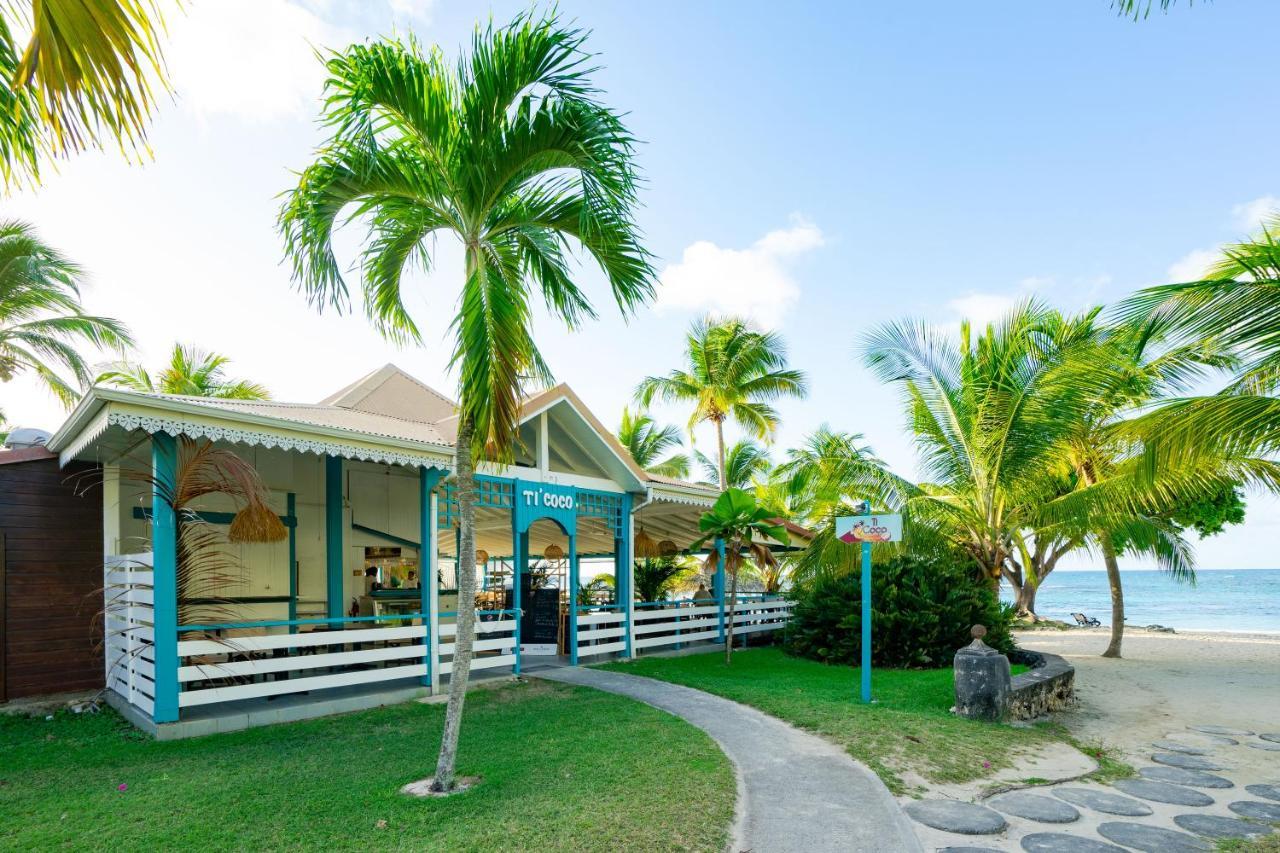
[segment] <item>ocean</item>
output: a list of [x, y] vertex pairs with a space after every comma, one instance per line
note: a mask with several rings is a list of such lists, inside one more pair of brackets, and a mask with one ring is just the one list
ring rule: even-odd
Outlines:
[[[1280, 569], [1262, 570], [1200, 570], [1195, 586], [1175, 581], [1167, 574], [1153, 570], [1130, 570], [1122, 572], [1127, 624], [1131, 626], [1158, 624], [1180, 630], [1280, 633]], [[1110, 596], [1105, 571], [1059, 571], [1050, 575], [1037, 595], [1036, 607], [1038, 616], [1074, 623], [1071, 613], [1082, 612], [1110, 625]], [[1001, 598], [1012, 602], [1012, 594], [1007, 585], [1002, 585]]]

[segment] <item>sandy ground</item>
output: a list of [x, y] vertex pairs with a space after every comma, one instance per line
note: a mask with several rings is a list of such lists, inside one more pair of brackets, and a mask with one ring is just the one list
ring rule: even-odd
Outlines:
[[[1280, 732], [1280, 636], [1195, 632], [1168, 634], [1126, 629], [1121, 660], [1100, 658], [1110, 636], [1107, 629], [1075, 629], [1066, 631], [1040, 631], [1019, 633], [1018, 640], [1023, 647], [1062, 655], [1076, 666], [1077, 707], [1059, 717], [1075, 734], [1085, 740], [1100, 741], [1135, 757], [1150, 754], [1149, 742], [1190, 725], [1207, 724], [1235, 727], [1257, 732]], [[1239, 758], [1275, 772], [1277, 754], [1247, 749]]]

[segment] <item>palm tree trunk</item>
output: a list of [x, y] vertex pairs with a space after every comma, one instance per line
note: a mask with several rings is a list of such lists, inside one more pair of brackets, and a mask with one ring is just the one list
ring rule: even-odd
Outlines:
[[727, 568], [731, 567], [731, 590], [729, 598], [729, 605], [726, 628], [725, 660], [726, 666], [731, 664], [734, 636], [734, 619], [735, 615], [739, 560], [738, 556], [741, 544], [735, 541], [727, 558]]
[[728, 487], [726, 474], [725, 445], [723, 430], [723, 419], [718, 419], [715, 421], [717, 434], [718, 449], [719, 484], [721, 492], [726, 491]]
[[1102, 532], [1099, 537], [1105, 562], [1112, 603], [1112, 621], [1110, 642], [1102, 657], [1120, 658], [1125, 616], [1122, 585], [1118, 561], [1110, 535]]
[[458, 591], [455, 648], [453, 657], [445, 722], [432, 790], [447, 793], [454, 787], [457, 750], [472, 657], [475, 626], [476, 575], [475, 570], [475, 511], [474, 500], [476, 485], [472, 449], [474, 423], [465, 415], [459, 422], [455, 452], [456, 480], [460, 536], [456, 563]]
[[1038, 586], [1026, 581], [1017, 592], [1016, 605], [1016, 611], [1018, 616], [1031, 619], [1033, 621], [1037, 621], [1035, 610], [1035, 602]]

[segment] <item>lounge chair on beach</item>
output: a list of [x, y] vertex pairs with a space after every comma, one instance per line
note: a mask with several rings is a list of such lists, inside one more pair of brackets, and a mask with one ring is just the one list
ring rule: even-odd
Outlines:
[[1077, 612], [1072, 614], [1078, 626], [1091, 627], [1100, 627], [1101, 625], [1100, 621], [1096, 618], [1089, 617], [1082, 613]]

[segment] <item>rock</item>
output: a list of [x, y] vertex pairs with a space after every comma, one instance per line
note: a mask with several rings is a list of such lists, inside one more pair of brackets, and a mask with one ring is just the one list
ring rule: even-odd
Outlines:
[[992, 798], [987, 804], [1001, 812], [1030, 820], [1046, 823], [1068, 823], [1079, 819], [1079, 812], [1072, 806], [1054, 798], [1024, 791], [1014, 791]]
[[1214, 801], [1212, 797], [1186, 786], [1145, 779], [1122, 779], [1112, 783], [1115, 788], [1129, 795], [1156, 802], [1185, 806], [1201, 807], [1211, 805]]
[[1244, 744], [1249, 747], [1260, 750], [1269, 751], [1280, 752], [1280, 743], [1251, 741]]
[[1246, 786], [1245, 790], [1252, 795], [1280, 802], [1280, 784], [1252, 784]]
[[1266, 741], [1277, 743], [1280, 743], [1280, 733], [1262, 733], [1257, 736]]
[[953, 846], [939, 849], [938, 853], [999, 853], [1001, 852], [993, 848], [966, 846]]
[[1003, 719], [1008, 712], [1011, 689], [1010, 665], [1006, 657], [985, 644], [982, 639], [987, 630], [982, 626], [975, 625], [971, 631], [974, 641], [956, 652], [953, 662], [955, 701], [955, 713], [968, 718], [992, 721]]
[[1223, 777], [1201, 771], [1197, 771], [1165, 766], [1143, 767], [1138, 772], [1143, 777], [1152, 780], [1199, 788], [1224, 789], [1234, 787], [1234, 783]]
[[1226, 769], [1223, 765], [1202, 757], [1177, 753], [1157, 753], [1152, 756], [1152, 760], [1159, 764], [1191, 770], [1212, 771], [1220, 771]]
[[1103, 837], [1129, 848], [1150, 853], [1196, 853], [1213, 849], [1211, 845], [1197, 837], [1165, 828], [1130, 822], [1109, 822], [1098, 825], [1098, 831]]
[[1022, 837], [1021, 846], [1028, 853], [1126, 853], [1122, 848], [1088, 838], [1058, 833], [1036, 833]]
[[1267, 835], [1272, 831], [1269, 827], [1239, 819], [1205, 814], [1185, 814], [1176, 816], [1172, 819], [1180, 827], [1196, 834], [1215, 839], [1244, 838], [1252, 838]]
[[1212, 735], [1241, 737], [1242, 736], [1252, 736], [1254, 733], [1250, 731], [1221, 726], [1215, 725], [1195, 725], [1186, 727], [1190, 730]]
[[1205, 748], [1192, 746], [1169, 740], [1160, 740], [1152, 742], [1152, 746], [1158, 749], [1190, 755], [1202, 756], [1211, 754], [1212, 750]]
[[1246, 818], [1271, 823], [1280, 823], [1280, 803], [1273, 803], [1253, 801], [1236, 801], [1228, 805], [1229, 810]]
[[1184, 733], [1171, 733], [1166, 737], [1175, 738], [1182, 736], [1187, 736], [1199, 742], [1203, 742], [1218, 745], [1235, 745], [1240, 742], [1233, 738], [1217, 735], [1202, 733], [1193, 733], [1188, 735]]
[[953, 800], [933, 799], [908, 803], [904, 808], [908, 815], [918, 822], [935, 829], [969, 835], [995, 834], [1004, 830], [1007, 824], [1004, 818], [992, 809], [980, 805]]
[[1154, 624], [1145, 626], [1145, 630], [1161, 633], [1175, 634], [1177, 632], [1173, 628], [1157, 624]]
[[1104, 813], [1123, 816], [1143, 816], [1152, 814], [1151, 807], [1133, 798], [1095, 789], [1071, 787], [1053, 788], [1053, 793], [1058, 797], [1074, 805], [1085, 807]]

